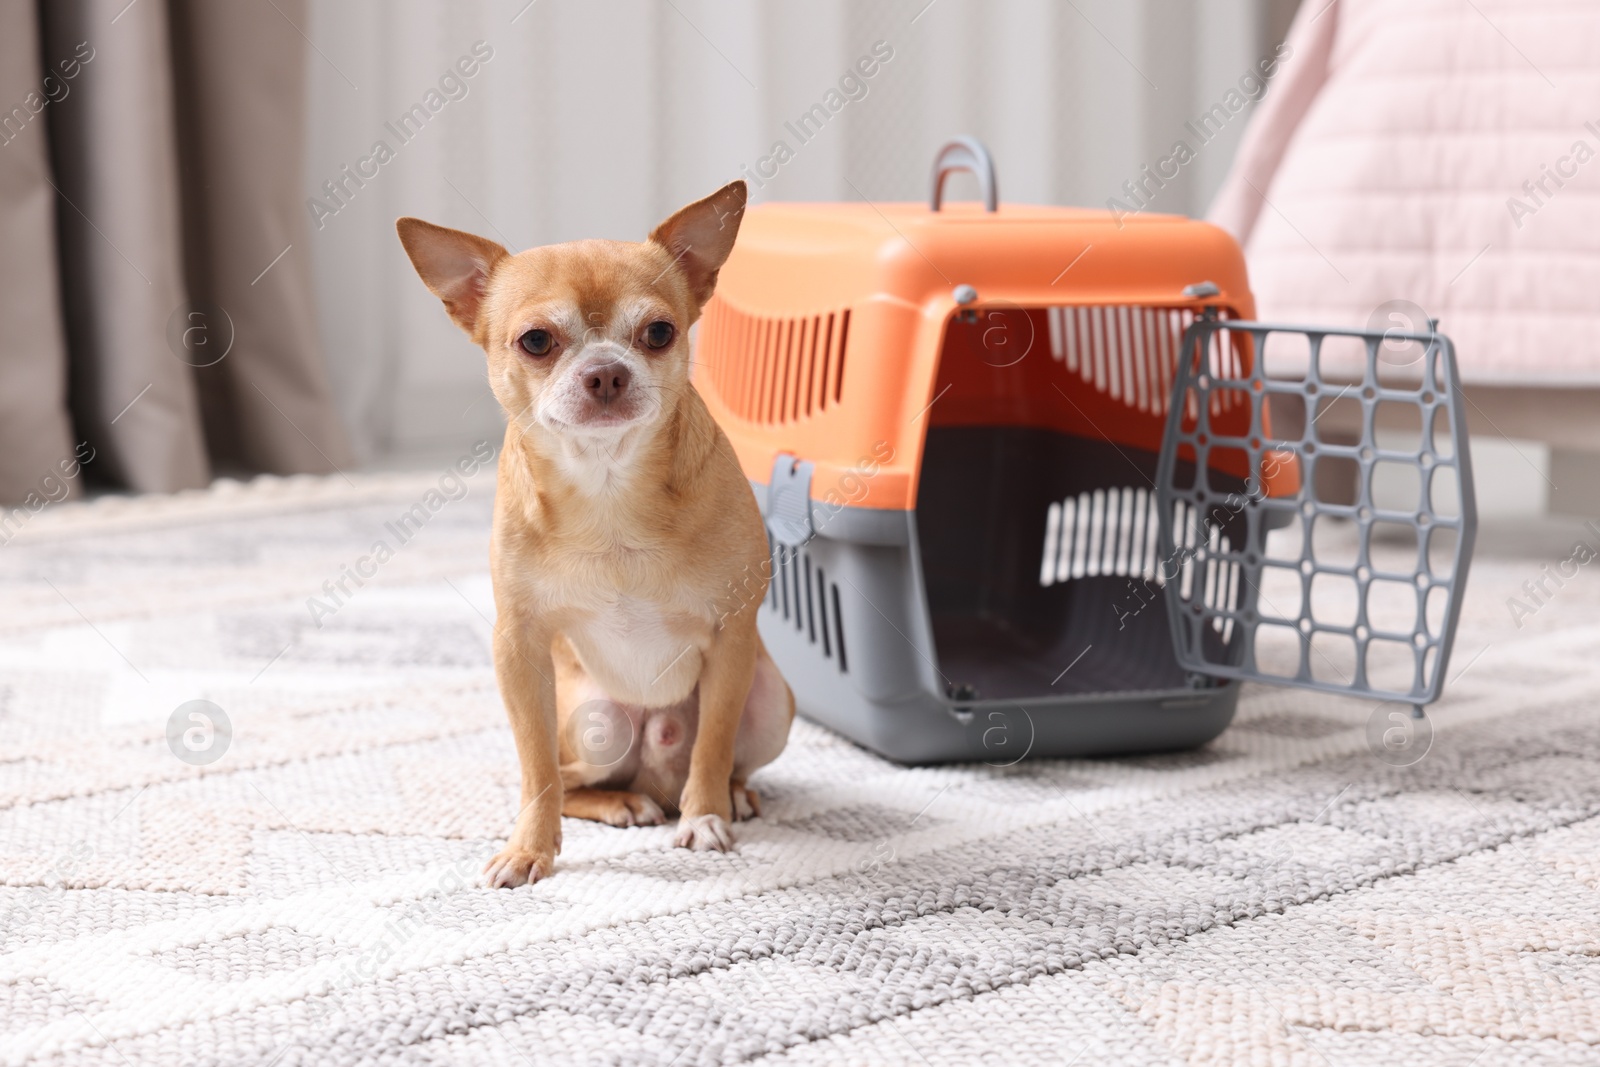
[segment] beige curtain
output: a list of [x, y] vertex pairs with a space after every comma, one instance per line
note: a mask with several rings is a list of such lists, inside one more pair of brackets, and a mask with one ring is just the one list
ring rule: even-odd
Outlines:
[[[330, 397], [314, 319], [301, 186], [304, 98], [304, 0], [0, 0], [0, 503], [21, 503], [48, 478], [153, 492], [204, 486], [214, 473], [327, 472], [349, 463], [349, 449]], [[80, 474], [66, 476], [72, 460], [91, 456]]]
[[[781, 140], [795, 156], [751, 188], [752, 200], [926, 201], [933, 152], [955, 133], [979, 136], [994, 154], [1003, 201], [1103, 206], [1142, 170], [1168, 155], [1191, 121], [1217, 105], [1279, 40], [1266, 38], [1268, 0], [759, 0], [603, 0], [310, 0], [308, 197], [371, 152], [375, 138], [389, 140], [398, 154], [312, 233], [325, 347], [349, 432], [369, 454], [457, 455], [500, 431], [500, 408], [487, 390], [483, 354], [446, 318], [398, 250], [393, 219], [406, 214], [483, 234], [514, 248], [585, 237], [637, 240], [670, 211], [757, 167]], [[1159, 192], [1151, 211], [1202, 213], [1223, 178], [1246, 119], [1243, 111]], [[880, 40], [894, 52], [821, 132], [802, 143], [788, 127], [824, 98]], [[475, 48], [492, 54], [416, 136], [402, 145], [385, 128], [439, 86], [440, 77]], [[954, 198], [974, 196], [976, 183], [960, 175], [949, 190]]]

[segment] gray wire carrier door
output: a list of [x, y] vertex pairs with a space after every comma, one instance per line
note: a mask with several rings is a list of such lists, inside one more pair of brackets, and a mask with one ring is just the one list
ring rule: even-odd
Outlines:
[[[1433, 332], [1308, 328], [1221, 319], [1210, 313], [1187, 329], [1157, 471], [1163, 583], [1179, 664], [1196, 675], [1261, 681], [1422, 705], [1438, 699], [1449, 660], [1476, 527], [1470, 459], [1454, 349], [1447, 336]], [[1270, 497], [1265, 473], [1291, 480], [1298, 464], [1299, 492]], [[1236, 544], [1240, 514], [1247, 522], [1242, 544]]]

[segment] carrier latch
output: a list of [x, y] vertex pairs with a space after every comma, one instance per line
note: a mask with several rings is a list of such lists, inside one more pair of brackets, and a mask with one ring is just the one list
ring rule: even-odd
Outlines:
[[781, 454], [775, 458], [768, 487], [766, 519], [769, 530], [777, 541], [789, 547], [799, 547], [811, 539], [815, 531], [811, 515], [810, 496], [814, 465], [811, 461], [803, 461], [791, 454]]

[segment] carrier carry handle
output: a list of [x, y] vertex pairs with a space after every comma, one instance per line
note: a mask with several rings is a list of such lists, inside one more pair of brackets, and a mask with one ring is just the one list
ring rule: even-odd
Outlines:
[[941, 211], [944, 183], [947, 176], [954, 171], [965, 170], [975, 175], [979, 182], [981, 195], [987, 212], [996, 212], [998, 207], [996, 176], [992, 159], [986, 147], [974, 137], [960, 135], [944, 144], [936, 154], [933, 167], [930, 209], [935, 212]]

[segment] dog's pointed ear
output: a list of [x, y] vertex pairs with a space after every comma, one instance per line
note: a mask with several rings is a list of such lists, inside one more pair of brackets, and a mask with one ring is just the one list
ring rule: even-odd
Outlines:
[[654, 229], [649, 236], [650, 240], [666, 248], [685, 273], [697, 303], [703, 305], [714, 292], [718, 272], [732, 250], [747, 202], [747, 188], [744, 180], [736, 180], [707, 197], [681, 209]]
[[489, 279], [495, 266], [509, 254], [501, 245], [476, 235], [435, 225], [416, 218], [402, 217], [396, 223], [397, 233], [415, 269], [429, 290], [442, 300], [451, 318], [476, 341], [481, 310]]

